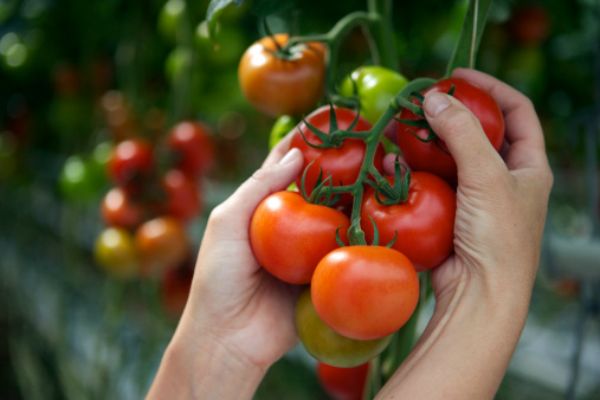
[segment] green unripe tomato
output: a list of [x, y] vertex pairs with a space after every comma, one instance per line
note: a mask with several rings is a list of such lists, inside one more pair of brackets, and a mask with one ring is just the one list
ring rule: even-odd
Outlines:
[[62, 194], [67, 200], [77, 202], [84, 202], [95, 198], [98, 194], [101, 185], [96, 179], [93, 168], [90, 162], [79, 156], [71, 156], [66, 160], [59, 178], [59, 183]]
[[347, 338], [335, 332], [324, 322], [319, 317], [312, 303], [310, 289], [306, 289], [300, 296], [296, 308], [295, 320], [297, 333], [306, 350], [318, 360], [332, 366], [348, 368], [360, 365], [374, 358], [386, 348], [389, 343], [391, 336], [385, 337], [380, 339], [364, 341]]
[[180, 28], [186, 9], [186, 5], [184, 0], [168, 0], [164, 5], [160, 12], [158, 24], [159, 26], [159, 30], [164, 37], [174, 42], [177, 37], [177, 33]]
[[391, 100], [408, 82], [406, 78], [397, 72], [378, 66], [364, 66], [356, 69], [348, 76], [343, 81], [340, 88], [340, 94], [347, 97], [352, 97], [357, 96], [360, 102], [360, 114], [373, 125], [386, 110]]
[[281, 115], [275, 122], [271, 130], [269, 138], [269, 149], [271, 149], [285, 137], [297, 124], [297, 120], [291, 116], [285, 115]]

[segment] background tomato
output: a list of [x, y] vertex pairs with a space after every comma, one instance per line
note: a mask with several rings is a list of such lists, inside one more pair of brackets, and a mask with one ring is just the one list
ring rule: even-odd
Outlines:
[[285, 46], [288, 40], [288, 34], [278, 34], [262, 38], [247, 49], [240, 62], [238, 72], [239, 80], [242, 91], [250, 103], [260, 111], [271, 116], [286, 115], [299, 115], [308, 111], [317, 103], [323, 94], [324, 89], [325, 61], [325, 49], [321, 43], [311, 42], [294, 46], [287, 55], [277, 51], [279, 46]]
[[115, 183], [122, 186], [126, 186], [136, 182], [140, 178], [150, 173], [153, 166], [153, 154], [152, 149], [149, 143], [142, 139], [130, 139], [121, 142], [115, 147], [108, 163], [109, 174]]
[[[430, 135], [427, 129], [414, 127], [400, 123], [398, 127], [398, 143], [407, 162], [413, 170], [430, 172], [454, 183], [456, 179], [456, 164], [442, 141], [437, 140], [426, 142], [422, 141]], [[442, 79], [425, 92], [442, 92], [447, 93], [454, 87], [453, 96], [460, 101], [476, 116], [488, 138], [496, 150], [500, 149], [504, 139], [504, 118], [498, 105], [488, 93], [464, 80], [455, 78]], [[417, 120], [421, 118], [407, 109], [403, 109], [400, 115], [400, 120]]]
[[110, 190], [103, 199], [101, 206], [101, 214], [106, 225], [111, 226], [132, 229], [139, 225], [142, 221], [144, 217], [144, 210], [139, 204], [135, 204], [127, 193], [122, 189], [117, 187]]
[[318, 315], [333, 329], [342, 335], [359, 340], [369, 340], [381, 338], [391, 334], [403, 326], [414, 312], [419, 296], [419, 281], [415, 270], [409, 259], [398, 251], [380, 246], [349, 246], [336, 249], [325, 256], [319, 263], [313, 275], [311, 286], [312, 299]]
[[408, 82], [406, 78], [400, 74], [392, 70], [379, 66], [362, 66], [353, 71], [351, 74], [344, 79], [340, 87], [340, 94], [347, 97], [357, 96], [360, 102], [360, 114], [370, 123], [374, 124], [386, 110], [392, 100]]
[[[373, 241], [374, 231], [371, 217], [379, 230], [380, 243], [384, 245], [392, 241], [397, 233], [397, 237], [393, 247], [409, 258], [418, 271], [435, 268], [441, 264], [453, 251], [453, 235], [456, 204], [456, 195], [450, 186], [442, 179], [434, 175], [423, 172], [412, 172], [408, 197], [405, 203], [388, 206], [380, 204], [375, 196], [375, 191], [369, 188], [365, 195], [361, 211], [361, 225], [369, 241]], [[389, 182], [393, 185], [393, 178], [388, 178]]]
[[170, 268], [166, 271], [161, 280], [161, 296], [163, 306], [168, 314], [174, 317], [179, 317], [183, 311], [188, 298], [191, 287], [194, 271], [194, 266], [193, 262], [187, 262], [175, 268]]
[[356, 340], [345, 337], [332, 330], [318, 315], [311, 300], [310, 289], [306, 289], [300, 296], [296, 306], [295, 322], [298, 335], [306, 350], [318, 360], [339, 367], [352, 367], [360, 365], [375, 357], [387, 347], [390, 337], [373, 340]]
[[184, 121], [174, 126], [169, 134], [168, 145], [175, 157], [175, 167], [181, 170], [188, 175], [196, 177], [209, 170], [214, 165], [215, 152], [209, 128], [205, 125], [201, 123], [193, 121]]
[[369, 363], [350, 368], [341, 368], [329, 365], [320, 361], [317, 365], [317, 375], [321, 384], [325, 390], [333, 400], [362, 400], [366, 385], [369, 368]]
[[197, 184], [180, 171], [175, 169], [167, 172], [164, 177], [162, 184], [166, 194], [165, 212], [170, 215], [183, 221], [187, 221], [197, 216], [201, 210], [201, 198]]
[[101, 232], [96, 241], [95, 246], [95, 258], [98, 264], [110, 275], [115, 278], [126, 279], [136, 276], [139, 269], [137, 256], [132, 237], [126, 230], [119, 228], [108, 228]]
[[92, 166], [89, 161], [79, 156], [75, 155], [70, 157], [66, 160], [59, 178], [59, 184], [61, 192], [68, 201], [83, 202], [90, 200], [96, 197], [102, 187], [102, 182], [97, 179]]
[[286, 282], [294, 284], [304, 284], [310, 282], [313, 272], [321, 258], [334, 249], [338, 247], [336, 240], [336, 230], [339, 230], [340, 237], [345, 241], [345, 235], [349, 225], [349, 220], [344, 214], [334, 209], [319, 205], [307, 203], [299, 193], [283, 191], [270, 195], [261, 202], [253, 214], [250, 227], [250, 241], [255, 256], [260, 265], [276, 277]]
[[176, 219], [169, 217], [159, 217], [143, 223], [137, 230], [135, 236], [135, 245], [140, 257], [143, 275], [157, 276], [161, 275], [167, 269], [172, 266], [182, 263], [187, 257], [189, 252], [188, 241], [183, 225]]
[[[337, 148], [318, 149], [308, 145], [302, 135], [312, 144], [321, 144], [320, 139], [302, 122], [299, 126], [299, 131], [295, 133], [290, 146], [295, 147], [302, 151], [304, 158], [304, 168], [311, 164], [306, 176], [306, 190], [309, 195], [316, 184], [321, 171], [323, 178], [331, 176], [333, 185], [347, 185], [356, 182], [365, 154], [365, 145], [363, 141], [355, 139], [347, 139]], [[323, 132], [330, 133], [330, 106], [324, 106], [311, 113], [305, 120]], [[342, 130], [348, 129], [357, 117], [356, 113], [351, 109], [335, 107], [335, 112], [338, 128]], [[359, 116], [353, 131], [367, 131], [371, 128], [370, 124]], [[374, 164], [377, 169], [382, 168], [383, 149], [379, 146], [375, 155]], [[301, 176], [296, 179], [296, 183], [300, 188], [301, 181]]]

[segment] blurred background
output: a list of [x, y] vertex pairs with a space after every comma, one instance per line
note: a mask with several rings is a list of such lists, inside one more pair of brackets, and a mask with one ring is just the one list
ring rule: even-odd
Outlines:
[[[0, 399], [138, 399], [145, 395], [188, 292], [192, 259], [211, 208], [224, 199], [264, 158], [273, 120], [255, 111], [244, 99], [238, 86], [237, 65], [244, 50], [264, 33], [251, 1], [225, 11], [214, 35], [209, 37], [205, 18], [208, 0], [0, 0]], [[600, 259], [598, 177], [600, 98], [600, 6], [598, 0], [571, 0], [519, 1], [495, 0], [479, 54], [478, 68], [496, 75], [530, 96], [540, 114], [556, 179], [545, 239], [542, 264], [526, 329], [497, 399], [600, 399]], [[188, 118], [202, 123], [196, 126], [207, 145], [203, 160], [211, 160], [193, 180], [201, 189], [186, 218], [185, 233], [192, 247], [184, 256], [172, 258], [176, 266], [169, 272], [140, 279], [118, 280], [110, 263], [122, 263], [132, 238], [112, 234], [105, 246], [122, 246], [118, 255], [98, 256], [97, 238], [104, 229], [105, 196], [111, 188], [107, 174], [107, 156], [118, 141], [141, 137], [153, 146], [160, 163], [167, 163], [174, 126]], [[394, 4], [395, 38], [403, 75], [441, 77], [460, 30], [467, 2], [423, 0]], [[310, 360], [299, 348], [273, 366], [257, 394], [258, 399], [326, 399]], [[325, 32], [346, 13], [365, 8], [365, 0], [337, 2], [298, 0], [268, 18], [272, 30], [299, 33]], [[360, 31], [352, 32], [344, 48], [342, 73], [369, 62], [368, 45]], [[150, 253], [162, 244], [149, 241]]]

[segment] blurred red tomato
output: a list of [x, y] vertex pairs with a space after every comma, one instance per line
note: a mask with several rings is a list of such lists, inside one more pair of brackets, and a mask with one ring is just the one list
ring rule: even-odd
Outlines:
[[351, 368], [340, 368], [319, 362], [317, 366], [317, 375], [321, 384], [327, 393], [335, 400], [362, 400], [368, 374], [369, 364], [367, 363]]
[[162, 304], [169, 315], [175, 317], [179, 317], [183, 311], [190, 291], [194, 272], [193, 263], [186, 263], [176, 268], [168, 269], [162, 278], [161, 285]]
[[137, 230], [135, 236], [135, 244], [140, 257], [142, 269], [142, 273], [147, 276], [160, 276], [169, 268], [183, 262], [188, 255], [189, 251], [187, 235], [183, 226], [178, 220], [170, 217], [159, 217], [143, 223]]
[[101, 210], [102, 216], [106, 225], [120, 227], [128, 229], [133, 229], [141, 223], [144, 217], [144, 212], [141, 206], [134, 203], [128, 194], [122, 189], [117, 187], [110, 190], [103, 199], [101, 206]]
[[165, 211], [166, 213], [183, 221], [187, 221], [193, 218], [199, 214], [201, 210], [201, 198], [197, 184], [180, 171], [175, 169], [167, 172], [163, 179], [163, 188], [165, 189], [167, 200], [166, 198]]
[[204, 125], [198, 122], [185, 121], [178, 124], [171, 130], [168, 140], [168, 145], [175, 154], [175, 166], [190, 176], [198, 176], [211, 168], [214, 163], [214, 154], [215, 152], [209, 129]]
[[120, 186], [129, 187], [138, 183], [139, 179], [147, 175], [151, 172], [153, 165], [153, 152], [149, 143], [141, 138], [126, 140], [118, 144], [114, 149], [108, 163], [108, 171], [110, 176], [115, 183]]

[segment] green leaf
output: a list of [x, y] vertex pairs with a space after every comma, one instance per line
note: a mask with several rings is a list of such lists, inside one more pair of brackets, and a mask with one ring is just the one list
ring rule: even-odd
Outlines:
[[206, 19], [209, 23], [209, 27], [214, 27], [218, 18], [218, 16], [222, 13], [224, 9], [232, 4], [239, 6], [244, 0], [211, 0], [208, 7], [207, 12]]
[[469, 6], [465, 18], [460, 36], [452, 56], [447, 67], [446, 75], [450, 75], [455, 68], [462, 67], [466, 67], [473, 68], [475, 65], [475, 61], [478, 49], [485, 26], [492, 0], [469, 0]]

